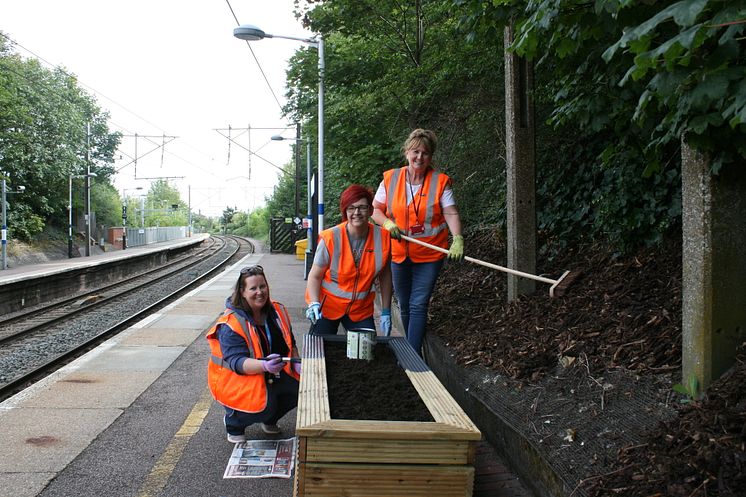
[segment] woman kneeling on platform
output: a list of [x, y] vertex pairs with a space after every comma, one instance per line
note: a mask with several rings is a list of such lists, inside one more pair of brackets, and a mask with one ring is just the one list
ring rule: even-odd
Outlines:
[[293, 335], [289, 316], [284, 306], [278, 302], [271, 301], [269, 287], [262, 267], [257, 265], [242, 269], [232, 295], [226, 302], [226, 309], [215, 325], [209, 330], [207, 337], [211, 350], [211, 357], [208, 366], [208, 384], [215, 400], [224, 406], [226, 412], [224, 419], [228, 441], [234, 443], [246, 441], [245, 430], [250, 424], [259, 423], [266, 434], [280, 434], [277, 421], [297, 406], [301, 365], [299, 361], [291, 362], [288, 358], [298, 358], [298, 352]]

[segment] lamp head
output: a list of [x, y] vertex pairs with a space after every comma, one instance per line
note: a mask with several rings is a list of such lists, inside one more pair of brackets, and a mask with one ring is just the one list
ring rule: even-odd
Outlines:
[[249, 24], [245, 24], [233, 29], [233, 33], [235, 37], [243, 40], [250, 41], [254, 41], [262, 39], [266, 37], [271, 37], [258, 27]]
[[24, 185], [20, 185], [18, 186], [17, 187], [17, 191], [20, 193], [25, 191], [25, 187]]

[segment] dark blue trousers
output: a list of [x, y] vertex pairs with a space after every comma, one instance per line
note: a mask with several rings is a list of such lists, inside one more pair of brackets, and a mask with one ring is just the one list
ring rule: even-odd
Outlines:
[[255, 423], [275, 424], [287, 413], [297, 406], [299, 386], [299, 382], [282, 371], [279, 378], [273, 378], [271, 383], [267, 382], [268, 399], [266, 409], [258, 413], [248, 413], [225, 407], [226, 413], [224, 419], [227, 433], [233, 435], [243, 435], [246, 428]]

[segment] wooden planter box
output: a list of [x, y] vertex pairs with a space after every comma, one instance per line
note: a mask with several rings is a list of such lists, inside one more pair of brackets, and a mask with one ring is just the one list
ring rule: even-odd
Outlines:
[[[388, 421], [331, 419], [328, 395], [323, 336], [306, 335], [303, 349], [303, 367], [297, 412], [296, 434], [300, 440], [295, 476], [294, 497], [387, 497], [391, 496], [470, 497], [473, 490], [475, 447], [481, 436], [480, 432], [404, 338], [377, 338], [388, 342], [435, 422]], [[349, 395], [365, 395], [363, 385], [360, 390]]]

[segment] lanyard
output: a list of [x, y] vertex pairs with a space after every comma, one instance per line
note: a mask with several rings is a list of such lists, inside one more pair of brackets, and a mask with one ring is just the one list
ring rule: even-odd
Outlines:
[[422, 199], [421, 192], [424, 188], [425, 177], [424, 176], [417, 193], [417, 202], [415, 202], [415, 193], [412, 187], [412, 183], [408, 181], [408, 170], [404, 173], [406, 174], [405, 181], [409, 188], [412, 199], [412, 204], [415, 216], [415, 221], [418, 226], [419, 222], [419, 207]]
[[272, 337], [268, 324], [267, 320], [265, 320], [264, 328], [269, 346], [269, 350], [268, 353], [272, 354]]

